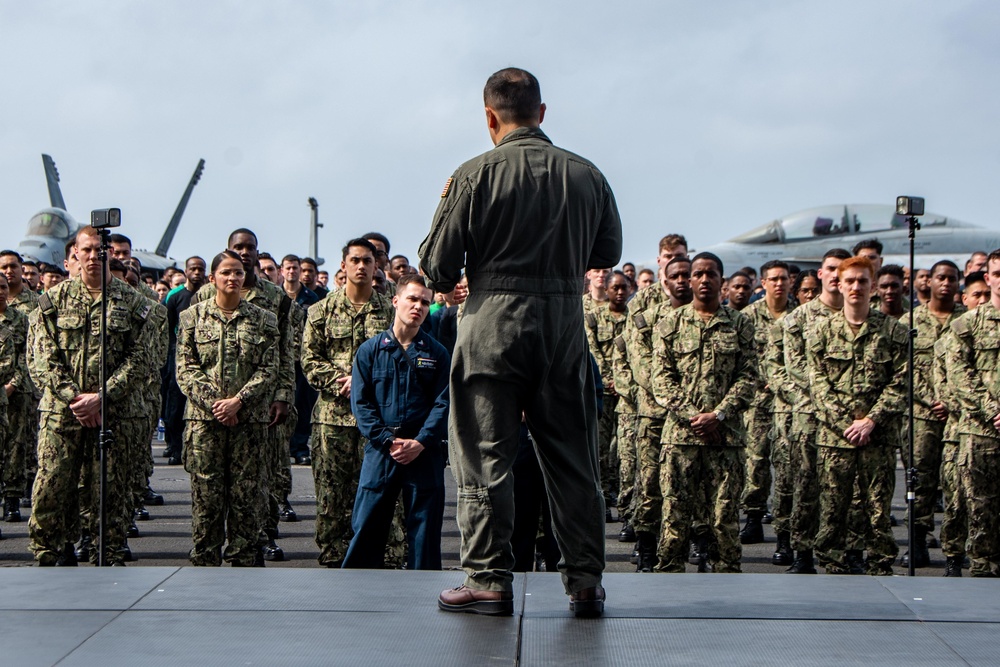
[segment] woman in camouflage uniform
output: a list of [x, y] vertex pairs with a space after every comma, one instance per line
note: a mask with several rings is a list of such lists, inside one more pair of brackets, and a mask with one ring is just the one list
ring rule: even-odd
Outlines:
[[[261, 500], [265, 429], [269, 419], [268, 410], [277, 371], [277, 343], [279, 336], [275, 315], [244, 300], [241, 293], [246, 274], [239, 256], [228, 249], [212, 259], [211, 279], [217, 290], [215, 298], [197, 303], [181, 313], [177, 338], [177, 381], [186, 398], [184, 465], [191, 476], [193, 548], [189, 557], [194, 565], [220, 565], [223, 558], [234, 566], [263, 565], [259, 544]], [[229, 542], [223, 554], [223, 542]]]

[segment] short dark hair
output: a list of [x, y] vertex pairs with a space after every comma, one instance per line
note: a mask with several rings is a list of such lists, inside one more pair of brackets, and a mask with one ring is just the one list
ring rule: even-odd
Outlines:
[[424, 277], [418, 274], [413, 274], [407, 273], [400, 277], [396, 283], [398, 291], [409, 284], [415, 283], [425, 288], [429, 289], [429, 288]]
[[[227, 246], [231, 245], [233, 238], [237, 235], [241, 234], [245, 234], [253, 237], [255, 244], [259, 246], [259, 241], [256, 234], [252, 231], [246, 228], [239, 228], [233, 231], [232, 231], [227, 240]], [[213, 261], [214, 264], [214, 258]]]
[[390, 263], [396, 260], [397, 259], [402, 259], [406, 260], [407, 264], [409, 264], [409, 260], [406, 256], [399, 254], [395, 255], [390, 258]]
[[627, 267], [631, 266], [634, 270], [636, 268], [633, 262], [625, 262], [622, 266], [622, 270], [624, 270], [626, 266]]
[[490, 76], [484, 88], [484, 105], [495, 110], [501, 121], [507, 123], [528, 123], [537, 122], [541, 106], [541, 98], [539, 82], [535, 76], [525, 70], [511, 67], [503, 69]]
[[132, 243], [129, 237], [119, 233], [114, 233], [109, 236], [109, 242], [114, 243], [127, 244], [131, 249]]
[[[313, 268], [318, 270], [318, 265], [314, 259], [310, 257], [301, 257], [299, 260], [300, 264], [309, 264], [313, 266]], [[345, 256], [346, 258], [346, 253]]]
[[124, 263], [120, 260], [112, 257], [108, 259], [108, 267], [111, 272], [119, 272], [125, 274], [127, 274], [128, 269]]
[[731, 282], [734, 278], [743, 278], [752, 283], [753, 282], [751, 276], [741, 270], [733, 273], [727, 280]]
[[747, 275], [748, 278], [754, 276], [758, 275], [757, 269], [751, 266], [745, 266], [738, 270]]
[[989, 253], [987, 257], [987, 269], [990, 262], [993, 261], [1000, 261], [1000, 248], [998, 248]]
[[[234, 251], [227, 249], [221, 252], [214, 257], [211, 263], [210, 272], [214, 274], [223, 260], [227, 259], [234, 259], [242, 263], [242, 258]], [[233, 232], [235, 234], [240, 232]]]
[[187, 268], [187, 264], [193, 260], [200, 260], [204, 265], [205, 261], [202, 257], [198, 256], [190, 256], [192, 257], [188, 257], [185, 261], [185, 268]]
[[880, 268], [877, 273], [877, 278], [887, 275], [898, 277], [901, 281], [905, 281], [905, 273], [902, 266], [895, 264], [887, 264]]
[[777, 268], [778, 269], [783, 269], [787, 272], [789, 272], [789, 266], [786, 262], [779, 260], [771, 260], [764, 263], [760, 268], [759, 276], [764, 276], [769, 270]]
[[[362, 247], [368, 249], [374, 257], [377, 249], [368, 239], [362, 237], [360, 238], [356, 238], [351, 240], [346, 243], [342, 250], [342, 259], [346, 260], [350, 247]], [[313, 262], [313, 263], [315, 267], [315, 262]]]
[[24, 261], [20, 254], [13, 250], [7, 249], [0, 251], [0, 257], [13, 257], [17, 259], [18, 264], [23, 266]]
[[675, 257], [670, 260], [664, 268], [664, 271], [674, 264], [677, 263], [686, 263], [691, 264], [692, 260], [685, 256], [683, 257]]
[[977, 271], [969, 274], [965, 277], [965, 286], [977, 282], [986, 282], [986, 271]]
[[883, 244], [875, 238], [867, 239], [860, 241], [853, 247], [852, 252], [853, 255], [857, 255], [860, 250], [865, 249], [873, 249], [881, 257], [883, 250]]
[[276, 262], [274, 258], [270, 253], [266, 252], [258, 252], [258, 265], [260, 265], [260, 262], [267, 260], [272, 262]]
[[936, 269], [942, 266], [946, 266], [955, 270], [959, 277], [963, 274], [955, 263], [949, 260], [941, 260], [933, 264], [929, 272], [932, 277], [936, 270]]
[[[387, 255], [390, 251], [390, 243], [387, 237], [380, 233], [376, 232], [370, 232], [363, 235], [361, 238], [368, 241], [372, 241], [372, 240], [381, 242], [385, 247], [385, 251]], [[373, 253], [377, 251], [376, 248]]]
[[824, 261], [829, 258], [834, 258], [842, 260], [846, 260], [853, 255], [844, 248], [833, 248], [824, 253], [821, 261]]
[[49, 273], [50, 274], [56, 274], [61, 276], [65, 276], [65, 272], [59, 267], [53, 264], [45, 264], [43, 268], [41, 268], [40, 273], [43, 274]]
[[76, 236], [75, 234], [70, 238], [68, 239], [64, 245], [64, 258], [70, 258], [72, 248], [74, 248], [76, 244]]
[[32, 260], [26, 260], [22, 259], [22, 267], [25, 266], [31, 266], [37, 269], [39, 269], [39, 265], [36, 261]]
[[282, 258], [281, 263], [280, 261], [280, 266], [283, 266], [286, 262], [290, 262], [301, 265], [301, 259], [296, 255], [292, 254], [288, 254]]
[[708, 252], [700, 252], [691, 260], [692, 264], [697, 261], [704, 260], [713, 261], [716, 265], [719, 271], [720, 277], [725, 274], [722, 260], [715, 254]]
[[608, 276], [608, 280], [616, 276], [619, 276], [626, 280], [627, 284], [631, 284], [631, 279], [622, 271], [617, 269], [612, 271], [610, 275]]

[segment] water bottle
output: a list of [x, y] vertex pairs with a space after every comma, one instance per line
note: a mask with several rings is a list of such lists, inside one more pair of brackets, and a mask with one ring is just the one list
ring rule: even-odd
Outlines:
[[157, 430], [157, 442], [165, 442], [165, 425], [163, 419], [161, 418], [158, 423]]

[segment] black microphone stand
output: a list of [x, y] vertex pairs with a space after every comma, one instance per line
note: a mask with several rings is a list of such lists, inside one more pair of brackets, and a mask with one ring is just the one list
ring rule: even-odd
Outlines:
[[107, 389], [107, 358], [108, 354], [107, 323], [108, 280], [109, 268], [110, 232], [106, 229], [100, 229], [101, 247], [99, 256], [101, 261], [101, 307], [100, 340], [101, 355], [100, 360], [100, 397], [101, 401], [100, 408], [99, 446], [98, 456], [100, 464], [99, 469], [99, 523], [98, 566], [102, 568], [105, 564], [105, 552], [107, 541], [107, 456], [113, 444], [113, 434], [108, 426], [106, 393]]
[[[915, 464], [914, 445], [914, 374], [915, 339], [917, 334], [914, 322], [914, 310], [912, 301], [909, 314], [908, 359], [908, 461], [906, 476], [907, 530], [907, 540], [909, 552], [908, 565], [908, 576], [915, 576], [915, 561], [916, 555], [914, 551], [915, 535], [915, 511], [916, 489], [918, 481], [918, 474]], [[905, 220], [908, 224], [909, 260], [911, 283], [915, 280], [916, 273], [915, 264], [915, 238], [916, 232], [920, 227], [917, 217], [913, 215], [908, 215]]]

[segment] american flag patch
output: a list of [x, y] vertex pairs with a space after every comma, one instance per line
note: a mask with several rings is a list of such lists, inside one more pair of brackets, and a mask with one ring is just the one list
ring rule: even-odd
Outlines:
[[441, 198], [445, 198], [447, 195], [453, 182], [453, 177], [449, 177], [446, 182], [441, 195]]

